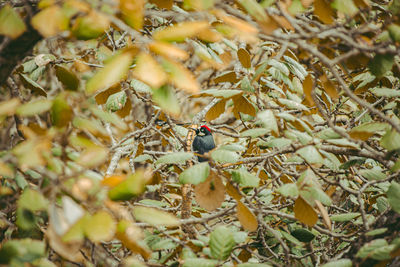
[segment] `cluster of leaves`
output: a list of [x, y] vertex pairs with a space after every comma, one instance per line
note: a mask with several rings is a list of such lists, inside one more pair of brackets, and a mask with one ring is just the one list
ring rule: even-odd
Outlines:
[[[399, 89], [400, 57], [400, 1], [336, 0], [238, 1], [190, 0], [121, 0], [117, 1], [49, 0], [20, 2], [11, 0], [0, 4], [0, 53], [29, 31], [37, 31], [44, 39], [34, 47], [34, 53], [17, 66], [0, 88], [1, 151], [0, 156], [0, 263], [16, 266], [26, 263], [36, 266], [72, 265], [179, 266], [369, 266], [399, 263], [400, 243], [400, 122]], [[198, 163], [190, 147], [194, 132], [190, 129], [199, 126], [204, 120], [211, 129], [218, 147], [207, 154], [208, 162]]]

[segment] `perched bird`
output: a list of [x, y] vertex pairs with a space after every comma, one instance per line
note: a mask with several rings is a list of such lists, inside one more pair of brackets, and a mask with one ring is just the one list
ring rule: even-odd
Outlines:
[[[205, 153], [215, 148], [215, 145], [213, 137], [211, 133], [211, 131], [206, 125], [202, 125], [199, 129], [192, 129], [196, 131], [196, 136], [192, 144], [193, 150], [195, 153], [203, 155]], [[198, 160], [199, 162], [203, 162], [208, 160], [207, 158], [198, 156]]]

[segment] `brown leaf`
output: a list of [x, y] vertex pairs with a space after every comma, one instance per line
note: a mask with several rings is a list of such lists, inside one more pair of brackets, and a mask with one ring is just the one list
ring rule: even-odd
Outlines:
[[80, 252], [81, 246], [81, 242], [64, 242], [62, 241], [60, 236], [58, 236], [52, 226], [51, 224], [50, 227], [46, 230], [45, 235], [50, 247], [61, 256], [66, 259], [75, 262], [84, 262], [84, 258]]
[[240, 201], [238, 202], [237, 211], [237, 216], [241, 224], [245, 230], [252, 231], [256, 231], [258, 227], [258, 224], [256, 216], [255, 216], [251, 210]]
[[330, 81], [326, 75], [325, 73], [324, 75], [320, 77], [320, 79], [322, 86], [323, 87], [325, 92], [331, 97], [331, 99], [335, 100], [339, 98], [339, 95], [336, 89], [334, 84]]
[[235, 72], [233, 71], [231, 71], [217, 77], [212, 81], [215, 83], [219, 83], [226, 82], [235, 83], [239, 81], [239, 79], [237, 77]]
[[129, 97], [128, 97], [125, 104], [123, 108], [115, 112], [116, 114], [122, 118], [123, 118], [130, 114], [130, 112], [132, 108], [132, 103]]
[[317, 222], [318, 218], [317, 214], [313, 208], [302, 198], [298, 197], [295, 202], [294, 209], [295, 217], [301, 222], [307, 225], [312, 226]]
[[193, 73], [183, 66], [181, 63], [173, 61], [168, 59], [164, 59], [162, 64], [164, 68], [168, 74], [170, 82], [174, 85], [179, 89], [181, 89], [189, 93], [196, 93], [200, 90], [200, 86], [197, 81]]
[[99, 93], [95, 96], [95, 101], [96, 99], [97, 104], [102, 105], [100, 104], [105, 104], [109, 96], [118, 92], [121, 90], [121, 86], [120, 83], [117, 83], [111, 87], [110, 88]]
[[308, 107], [316, 105], [312, 97], [313, 82], [312, 77], [313, 76], [309, 75], [307, 76], [306, 76], [304, 81], [303, 82], [303, 89], [305, 97], [305, 99], [308, 103]]
[[137, 57], [136, 66], [132, 74], [138, 79], [146, 83], [154, 88], [158, 88], [165, 84], [167, 80], [167, 76], [165, 72], [157, 61], [149, 54], [142, 52]]
[[330, 230], [332, 229], [331, 221], [328, 213], [326, 209], [319, 200], [315, 200], [316, 205], [318, 208], [320, 212], [323, 219], [323, 221], [327, 228]]
[[212, 107], [210, 109], [206, 114], [205, 117], [206, 121], [209, 122], [219, 117], [225, 111], [225, 107], [227, 99], [222, 99]]
[[153, 35], [154, 40], [161, 41], [173, 42], [174, 41], [179, 42], [183, 42], [186, 38], [190, 38], [196, 36], [200, 32], [210, 27], [208, 21], [190, 21], [188, 22], [182, 22], [155, 32]]
[[171, 9], [173, 5], [174, 0], [149, 0], [149, 2], [155, 4], [160, 8]]
[[240, 112], [247, 114], [254, 117], [255, 115], [256, 117], [256, 110], [254, 107], [244, 96], [240, 95], [235, 95], [232, 99], [234, 103], [234, 106], [232, 112], [233, 112], [235, 117], [239, 119], [240, 117]]
[[330, 24], [334, 22], [333, 15], [334, 17], [334, 10], [333, 10], [328, 2], [324, 0], [314, 0], [314, 14], [319, 17], [319, 18], [322, 22], [326, 24]]
[[225, 188], [226, 186], [226, 190], [229, 195], [234, 199], [239, 202], [242, 197], [236, 188], [229, 182], [227, 182]]
[[130, 221], [125, 220], [121, 220], [118, 224], [117, 228], [116, 237], [121, 241], [123, 245], [135, 253], [139, 253], [141, 256], [147, 260], [150, 256], [151, 254], [147, 247], [143, 246], [143, 242], [142, 242], [144, 237], [143, 233], [140, 228], [136, 226]]
[[216, 173], [211, 172], [209, 176], [204, 182], [199, 184], [195, 186], [195, 197], [196, 201], [199, 205], [201, 207], [209, 211], [215, 210], [220, 207], [225, 198], [225, 187], [222, 182], [220, 177]]
[[251, 61], [249, 52], [245, 49], [244, 48], [240, 48], [237, 53], [237, 55], [243, 67], [248, 68], [252, 67], [251, 66]]

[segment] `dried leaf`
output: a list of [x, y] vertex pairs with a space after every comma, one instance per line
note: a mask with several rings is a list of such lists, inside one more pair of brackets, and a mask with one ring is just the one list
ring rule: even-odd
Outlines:
[[220, 207], [225, 198], [225, 187], [222, 182], [221, 178], [213, 172], [207, 178], [203, 183], [196, 185], [195, 190], [195, 197], [196, 201], [199, 205], [201, 207], [209, 211], [215, 210]]
[[173, 85], [174, 85], [178, 88], [183, 90], [189, 93], [196, 93], [200, 90], [200, 86], [197, 81], [194, 75], [180, 63], [168, 59], [164, 59], [162, 63], [163, 66], [166, 72], [168, 73], [169, 79]]
[[54, 5], [44, 9], [38, 13], [32, 18], [31, 23], [34, 28], [44, 37], [49, 37], [54, 36], [68, 28], [68, 20], [63, 11], [59, 6]]
[[137, 30], [141, 30], [143, 25], [143, 18], [146, 0], [120, 0], [120, 9], [124, 20], [128, 25]]
[[167, 82], [167, 75], [163, 69], [157, 61], [149, 54], [143, 52], [137, 56], [136, 65], [134, 69], [133, 74], [137, 79], [142, 81], [154, 88], [159, 88]]
[[21, 18], [19, 14], [8, 4], [7, 4], [3, 6], [3, 7], [0, 11], [0, 35], [4, 35], [14, 39], [21, 35], [26, 29], [25, 23], [24, 22]]
[[330, 24], [334, 22], [333, 15], [334, 17], [334, 12], [330, 5], [331, 4], [324, 0], [314, 0], [314, 14], [319, 17], [319, 18], [322, 22], [326, 24]]
[[251, 61], [249, 52], [245, 49], [244, 48], [240, 48], [237, 52], [237, 57], [238, 55], [239, 60], [244, 68], [250, 68], [251, 66]]
[[298, 197], [295, 202], [294, 208], [295, 216], [299, 221], [309, 226], [313, 226], [317, 222], [318, 218], [317, 214], [313, 208], [304, 200], [300, 197]]
[[209, 122], [217, 118], [223, 113], [225, 112], [225, 107], [227, 99], [223, 98], [225, 99], [221, 99], [220, 101], [210, 108], [208, 112], [206, 113], [205, 118], [206, 121]]
[[258, 227], [258, 224], [256, 216], [255, 216], [251, 210], [240, 201], [239, 200], [237, 207], [237, 216], [241, 224], [245, 230], [252, 231], [256, 231]]
[[185, 60], [189, 58], [189, 57], [188, 53], [184, 50], [179, 48], [175, 45], [169, 43], [163, 42], [151, 42], [153, 43], [149, 44], [149, 49], [153, 52], [163, 56], [163, 57], [176, 59], [181, 60]]
[[210, 24], [206, 21], [192, 21], [188, 22], [182, 22], [177, 24], [158, 31], [153, 34], [153, 38], [158, 41], [175, 42], [173, 41], [179, 42], [183, 42], [186, 38], [190, 38], [196, 36], [200, 32], [208, 28]]

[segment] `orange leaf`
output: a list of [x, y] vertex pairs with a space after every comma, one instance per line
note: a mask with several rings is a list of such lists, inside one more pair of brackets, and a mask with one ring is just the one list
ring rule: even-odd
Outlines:
[[255, 216], [251, 210], [240, 201], [238, 202], [237, 211], [237, 216], [241, 224], [245, 230], [252, 231], [256, 231], [258, 227], [258, 224], [256, 216]]
[[107, 186], [110, 187], [114, 187], [126, 179], [126, 176], [124, 175], [114, 175], [107, 177], [102, 180], [102, 184]]
[[324, 90], [331, 98], [331, 99], [336, 100], [339, 96], [339, 95], [333, 83], [329, 80], [325, 74], [324, 75], [320, 77], [320, 80]]
[[153, 34], [153, 38], [156, 40], [161, 41], [173, 42], [174, 41], [179, 42], [183, 42], [186, 38], [190, 38], [196, 36], [200, 32], [208, 28], [210, 24], [206, 21], [191, 21], [189, 22], [182, 22], [177, 24], [158, 31]]
[[68, 28], [68, 20], [59, 6], [54, 5], [43, 10], [38, 13], [32, 18], [31, 23], [34, 28], [44, 37], [50, 37], [55, 35]]
[[137, 30], [143, 29], [142, 28], [143, 24], [143, 20], [144, 6], [146, 1], [144, 0], [120, 0], [120, 8], [123, 18], [127, 23], [128, 25]]
[[226, 189], [228, 194], [237, 201], [239, 202], [242, 197], [236, 188], [229, 182], [227, 182], [226, 185]]
[[200, 90], [200, 86], [197, 81], [193, 74], [181, 64], [177, 62], [171, 60], [165, 59], [162, 64], [169, 76], [169, 79], [173, 85], [174, 85], [178, 88], [183, 90], [189, 93], [196, 93]]
[[322, 22], [326, 24], [330, 24], [333, 23], [334, 19], [333, 18], [334, 14], [334, 10], [331, 7], [329, 3], [328, 3], [324, 0], [314, 0], [314, 14], [319, 17], [319, 18]]
[[149, 49], [154, 52], [167, 58], [172, 58], [180, 60], [184, 60], [188, 59], [189, 55], [188, 54], [185, 50], [183, 50], [172, 44], [164, 42], [154, 42], [150, 44], [149, 45]]
[[302, 198], [298, 197], [295, 202], [294, 209], [295, 217], [301, 222], [307, 225], [312, 226], [317, 222], [318, 218], [317, 214], [313, 208]]
[[158, 88], [165, 84], [167, 80], [167, 76], [165, 72], [156, 60], [150, 55], [146, 53], [142, 52], [137, 57], [136, 66], [133, 72], [134, 76], [138, 79], [146, 83], [154, 88]]
[[199, 205], [201, 207], [209, 211], [215, 210], [220, 207], [225, 198], [225, 188], [219, 176], [212, 172], [206, 180], [202, 183], [196, 185], [195, 190], [195, 197], [196, 201]]

